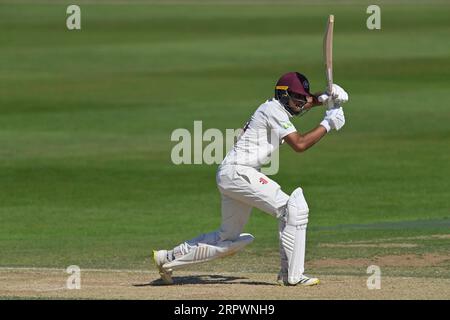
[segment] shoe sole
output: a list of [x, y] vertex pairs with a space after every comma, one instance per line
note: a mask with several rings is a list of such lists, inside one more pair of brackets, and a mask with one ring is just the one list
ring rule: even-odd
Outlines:
[[153, 250], [153, 260], [155, 264], [156, 267], [158, 268], [159, 274], [164, 283], [169, 285], [174, 283], [170, 273], [157, 263], [157, 251], [155, 250]]
[[287, 282], [285, 282], [281, 279], [278, 279], [277, 282], [278, 285], [281, 286], [314, 286], [320, 284], [320, 280], [318, 279], [310, 283], [305, 283], [303, 284], [299, 283], [295, 284], [291, 284]]
[[313, 283], [306, 284], [302, 284], [300, 285], [307, 286], [312, 286], [320, 284], [320, 280], [318, 279], [312, 282]]

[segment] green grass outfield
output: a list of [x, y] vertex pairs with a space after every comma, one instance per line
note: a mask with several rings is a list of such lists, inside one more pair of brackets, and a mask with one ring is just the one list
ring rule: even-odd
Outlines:
[[[281, 170], [274, 178], [288, 194], [299, 186], [303, 186], [311, 210], [308, 239], [307, 259], [361, 257], [368, 258], [386, 254], [418, 254], [449, 251], [449, 239], [415, 240], [416, 248], [373, 248], [331, 249], [320, 244], [353, 241], [373, 241], [380, 238], [413, 237], [448, 233], [450, 226], [450, 57], [448, 3], [382, 4], [382, 30], [370, 32], [366, 27], [366, 3], [326, 4], [284, 3], [280, 5], [250, 1], [245, 4], [202, 2], [186, 4], [95, 2], [81, 1], [82, 31], [68, 31], [65, 26], [67, 2], [2, 2], [0, 6], [0, 266], [65, 267], [72, 264], [87, 268], [149, 269], [151, 248], [168, 248], [186, 239], [217, 228], [220, 221], [220, 197], [215, 185], [216, 165], [173, 165], [170, 158], [172, 131], [177, 128], [193, 129], [193, 120], [203, 120], [203, 128], [239, 128], [260, 103], [271, 96], [276, 78], [285, 71], [297, 70], [309, 75], [313, 91], [323, 90], [325, 84], [322, 60], [322, 39], [327, 14], [335, 13], [334, 59], [335, 81], [348, 90], [351, 99], [346, 108], [347, 124], [341, 132], [329, 134], [315, 147], [303, 154], [295, 154], [286, 145], [280, 150]], [[274, 271], [278, 263], [277, 222], [256, 209], [245, 231], [255, 234], [256, 240], [243, 255], [202, 267], [228, 270]], [[323, 110], [315, 110], [293, 122], [300, 131], [311, 130], [323, 117]], [[448, 267], [441, 275], [450, 277]]]

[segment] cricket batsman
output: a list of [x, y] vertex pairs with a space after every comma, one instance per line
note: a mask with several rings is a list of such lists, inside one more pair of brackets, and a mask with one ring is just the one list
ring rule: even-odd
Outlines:
[[[173, 284], [172, 271], [177, 268], [196, 263], [204, 262], [233, 254], [252, 242], [254, 237], [247, 233], [242, 233], [254, 206], [279, 220], [279, 231], [281, 268], [277, 280], [280, 285], [294, 285], [311, 286], [319, 283], [319, 279], [304, 275], [305, 247], [309, 210], [302, 188], [298, 187], [289, 195], [281, 190], [280, 185], [262, 173], [260, 168], [269, 161], [272, 153], [285, 141], [296, 153], [305, 151], [315, 144], [331, 130], [339, 130], [345, 125], [344, 111], [340, 105], [348, 101], [348, 94], [339, 86], [333, 83], [331, 93], [311, 94], [309, 81], [302, 73], [290, 72], [283, 75], [276, 84], [274, 98], [265, 102], [258, 107], [245, 126], [241, 135], [232, 149], [226, 156], [218, 169], [216, 177], [217, 185], [221, 195], [221, 225], [219, 229], [184, 242], [170, 250], [153, 251], [153, 257], [162, 279], [167, 284]], [[328, 105], [324, 118], [316, 128], [304, 134], [297, 131], [291, 120], [295, 116], [302, 116], [314, 106]]]

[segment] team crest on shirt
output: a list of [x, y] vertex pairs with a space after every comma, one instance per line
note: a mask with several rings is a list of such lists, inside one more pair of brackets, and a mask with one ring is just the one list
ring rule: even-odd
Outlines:
[[286, 123], [282, 123], [282, 127], [285, 129], [289, 129], [288, 128], [293, 126], [291, 122], [284, 122]]
[[268, 181], [262, 177], [259, 179], [259, 181], [262, 185], [263, 183], [263, 185], [268, 183]]

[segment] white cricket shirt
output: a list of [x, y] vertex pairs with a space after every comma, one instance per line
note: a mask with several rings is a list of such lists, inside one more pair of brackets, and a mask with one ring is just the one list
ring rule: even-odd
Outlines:
[[271, 153], [278, 148], [285, 136], [293, 132], [297, 131], [293, 124], [290, 122], [291, 114], [281, 105], [279, 101], [275, 99], [271, 99], [260, 105], [245, 126], [243, 132], [234, 146], [226, 156], [221, 165], [239, 165], [248, 166], [259, 169], [270, 160]]

